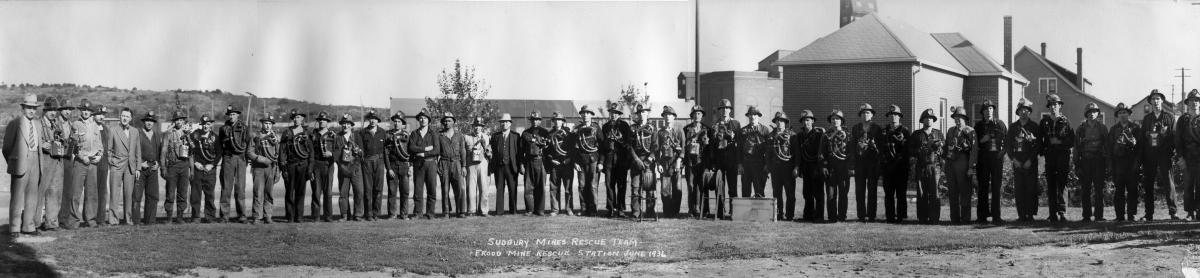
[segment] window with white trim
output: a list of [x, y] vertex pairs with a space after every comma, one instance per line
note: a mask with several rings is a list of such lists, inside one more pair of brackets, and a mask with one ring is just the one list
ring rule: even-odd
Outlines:
[[1038, 78], [1038, 89], [1040, 94], [1057, 94], [1057, 86], [1058, 80], [1052, 77], [1050, 78]]

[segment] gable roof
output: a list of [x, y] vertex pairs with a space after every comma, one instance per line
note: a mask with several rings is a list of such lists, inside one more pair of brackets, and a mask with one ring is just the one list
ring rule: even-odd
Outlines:
[[[1034, 51], [1027, 46], [1023, 46], [1014, 56], [1029, 55], [1033, 57], [1043, 65], [1054, 73], [1061, 79], [1068, 81], [1066, 85], [1071, 88], [1076, 92], [1081, 92], [1081, 94], [1090, 98], [1098, 102], [1102, 105], [1106, 105], [1110, 107], [1114, 107], [1116, 106], [1091, 94], [1077, 86], [1078, 75], [1075, 73], [1070, 71], [1047, 59], [1043, 56]], [[1084, 81], [1089, 85], [1093, 84], [1085, 78]]]
[[884, 62], [920, 62], [944, 70], [964, 75], [970, 73], [950, 53], [929, 34], [917, 30], [906, 24], [873, 14], [869, 14], [839, 29], [784, 57], [774, 64], [779, 65], [830, 64]]
[[1003, 66], [988, 55], [959, 33], [935, 33], [930, 35], [940, 44], [968, 71], [970, 76], [1002, 76], [1014, 79], [1020, 83], [1028, 84], [1028, 81], [1018, 74], [1005, 70]]

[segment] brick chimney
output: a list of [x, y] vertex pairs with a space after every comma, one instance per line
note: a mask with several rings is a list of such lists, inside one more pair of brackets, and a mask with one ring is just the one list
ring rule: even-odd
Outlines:
[[1041, 51], [1040, 53], [1043, 58], [1047, 57], [1046, 56], [1046, 44], [1047, 43], [1043, 42], [1041, 44]]
[[1077, 86], [1082, 93], [1085, 89], [1085, 81], [1083, 73], [1082, 56], [1083, 51], [1081, 47], [1076, 49], [1077, 57], [1077, 73], [1076, 71], [1077, 79]]
[[1003, 67], [1008, 71], [1012, 71], [1012, 16], [1003, 16], [1003, 28], [1004, 58]]

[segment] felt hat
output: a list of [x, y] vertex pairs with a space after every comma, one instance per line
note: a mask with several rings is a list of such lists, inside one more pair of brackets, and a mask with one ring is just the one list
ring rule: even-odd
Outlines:
[[25, 94], [23, 98], [23, 103], [20, 104], [21, 106], [26, 107], [40, 107], [41, 105], [38, 100], [36, 95], [32, 94]]

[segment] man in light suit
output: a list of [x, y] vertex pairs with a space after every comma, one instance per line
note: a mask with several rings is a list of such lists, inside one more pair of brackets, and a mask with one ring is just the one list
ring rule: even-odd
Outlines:
[[109, 135], [106, 139], [105, 152], [108, 156], [109, 170], [109, 196], [110, 211], [114, 217], [113, 222], [117, 222], [121, 225], [128, 225], [132, 223], [134, 182], [140, 174], [141, 152], [138, 130], [131, 125], [132, 117], [132, 110], [123, 107], [119, 114], [119, 125], [110, 131]]
[[18, 238], [21, 234], [38, 235], [34, 227], [38, 195], [37, 190], [41, 172], [40, 132], [42, 128], [41, 123], [35, 118], [39, 105], [36, 95], [28, 94], [24, 96], [24, 102], [20, 104], [22, 108], [22, 115], [9, 122], [6, 127], [2, 150], [8, 166], [7, 171], [11, 177], [9, 210], [10, 234], [12, 238]]

